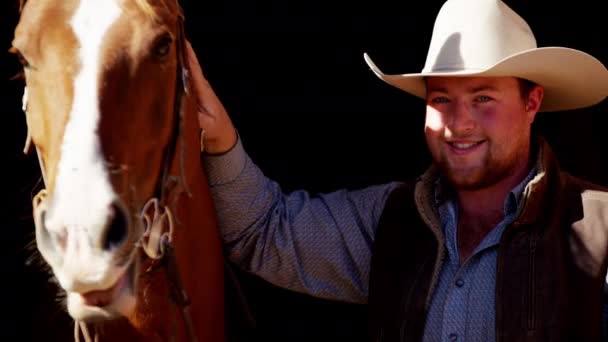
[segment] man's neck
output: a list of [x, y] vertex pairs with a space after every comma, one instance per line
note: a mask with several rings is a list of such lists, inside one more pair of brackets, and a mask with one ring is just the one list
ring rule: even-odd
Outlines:
[[504, 212], [504, 202], [508, 194], [520, 183], [525, 179], [529, 172], [529, 163], [521, 166], [510, 176], [490, 186], [483, 189], [471, 190], [457, 190], [456, 193], [458, 199], [459, 209], [459, 213], [471, 217], [478, 217], [482, 219], [487, 216], [495, 216], [491, 213]]
[[526, 163], [517, 169], [512, 175], [489, 187], [483, 189], [473, 190], [457, 190], [456, 193], [458, 200], [458, 226], [457, 233], [458, 247], [461, 263], [465, 262], [489, 232], [505, 218], [504, 207], [505, 199], [514, 188], [525, 179], [529, 172], [529, 163]]

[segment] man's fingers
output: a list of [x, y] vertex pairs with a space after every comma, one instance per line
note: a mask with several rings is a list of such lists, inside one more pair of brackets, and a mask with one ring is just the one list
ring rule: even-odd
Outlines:
[[206, 78], [204, 77], [203, 72], [195, 52], [190, 43], [186, 41], [187, 53], [187, 59], [193, 84], [196, 94], [199, 107], [199, 111], [204, 112], [198, 114], [218, 114], [214, 112], [218, 110], [223, 110], [222, 106]]
[[192, 79], [194, 80], [194, 84], [197, 89], [200, 93], [203, 89], [199, 89], [201, 88], [210, 87], [209, 83], [205, 78], [203, 74], [202, 69], [199, 62], [197, 57], [190, 43], [187, 41], [187, 59]]

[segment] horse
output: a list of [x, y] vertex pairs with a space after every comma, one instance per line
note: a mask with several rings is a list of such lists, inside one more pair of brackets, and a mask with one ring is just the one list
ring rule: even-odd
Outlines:
[[22, 62], [25, 80], [23, 103], [28, 129], [27, 150], [35, 146], [45, 186], [33, 199], [33, 214], [37, 249], [65, 294], [65, 305], [74, 322], [74, 339], [120, 341], [224, 341], [224, 262], [215, 213], [204, 168], [201, 163], [202, 137], [196, 118], [197, 106], [185, 59], [187, 51], [183, 11], [177, 0], [20, 0], [20, 17], [14, 33], [11, 50]]

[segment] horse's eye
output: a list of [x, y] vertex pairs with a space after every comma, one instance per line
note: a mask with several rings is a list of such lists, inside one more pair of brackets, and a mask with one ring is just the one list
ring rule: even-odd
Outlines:
[[17, 48], [13, 47], [9, 49], [9, 52], [15, 54], [18, 60], [24, 68], [28, 68], [30, 65], [28, 61], [27, 60]]
[[157, 59], [161, 61], [165, 59], [169, 55], [173, 41], [173, 39], [170, 34], [164, 34], [157, 39], [154, 45], [153, 50], [153, 56]]

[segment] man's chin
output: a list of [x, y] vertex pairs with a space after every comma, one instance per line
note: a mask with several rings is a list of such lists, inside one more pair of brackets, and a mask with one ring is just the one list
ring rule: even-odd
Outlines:
[[467, 191], [479, 190], [488, 185], [484, 180], [483, 174], [480, 167], [471, 168], [453, 167], [445, 165], [438, 165], [442, 176], [453, 189]]
[[490, 171], [486, 169], [482, 171], [481, 168], [465, 170], [461, 169], [442, 171], [442, 173], [454, 190], [459, 191], [477, 191], [487, 189], [500, 182], [505, 179], [506, 179], [507, 175], [503, 175], [503, 173]]
[[465, 191], [472, 191], [481, 190], [487, 187], [488, 185], [476, 179], [469, 178], [465, 178], [449, 177], [448, 181], [454, 190]]

